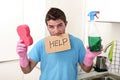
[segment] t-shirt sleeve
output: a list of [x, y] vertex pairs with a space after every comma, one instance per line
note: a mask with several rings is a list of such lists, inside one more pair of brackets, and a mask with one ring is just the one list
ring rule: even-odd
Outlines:
[[79, 45], [79, 49], [78, 56], [78, 61], [79, 63], [83, 63], [86, 52], [86, 50], [82, 41], [81, 41]]
[[41, 56], [42, 46], [41, 45], [42, 41], [40, 41], [36, 43], [33, 47], [28, 54], [29, 58], [36, 62], [42, 61], [41, 60]]

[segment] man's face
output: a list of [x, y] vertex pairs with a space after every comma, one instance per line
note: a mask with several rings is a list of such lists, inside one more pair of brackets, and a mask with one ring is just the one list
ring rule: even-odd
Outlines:
[[56, 20], [51, 20], [47, 21], [47, 27], [49, 32], [51, 36], [57, 36], [61, 34], [65, 33], [66, 23], [65, 23], [60, 19]]

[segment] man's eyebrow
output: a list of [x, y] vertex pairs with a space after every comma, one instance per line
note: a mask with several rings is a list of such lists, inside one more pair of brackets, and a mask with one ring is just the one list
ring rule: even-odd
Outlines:
[[62, 24], [63, 23], [59, 23], [58, 25]]
[[47, 25], [50, 26], [55, 26], [53, 25], [49, 24], [51, 25]]
[[[54, 25], [48, 24], [50, 25], [47, 26], [56, 26]], [[62, 23], [58, 23], [60, 24], [56, 24], [58, 25], [62, 25]]]

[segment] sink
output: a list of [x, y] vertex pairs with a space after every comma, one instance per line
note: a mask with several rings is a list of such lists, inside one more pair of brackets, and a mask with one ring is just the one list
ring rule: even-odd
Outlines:
[[106, 77], [95, 78], [90, 80], [116, 80], [116, 79], [109, 76], [105, 76]]
[[102, 74], [94, 76], [88, 77], [81, 80], [120, 80], [120, 76], [110, 73], [104, 73], [106, 74]]

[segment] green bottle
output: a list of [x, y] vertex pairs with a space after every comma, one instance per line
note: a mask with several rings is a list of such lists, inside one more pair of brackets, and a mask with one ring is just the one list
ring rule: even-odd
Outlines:
[[88, 37], [88, 41], [89, 47], [91, 52], [97, 52], [101, 51], [101, 37], [97, 28], [96, 23], [94, 20], [94, 16], [96, 16], [96, 14], [100, 12], [97, 11], [92, 11], [88, 14], [90, 17], [89, 26]]
[[96, 37], [88, 36], [88, 40], [90, 49], [90, 51], [95, 52], [97, 52], [101, 50], [101, 37]]

